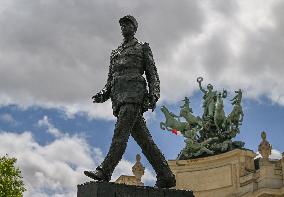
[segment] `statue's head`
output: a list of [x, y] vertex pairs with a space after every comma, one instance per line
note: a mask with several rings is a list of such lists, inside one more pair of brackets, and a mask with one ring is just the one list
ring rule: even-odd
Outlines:
[[137, 20], [132, 16], [131, 15], [127, 15], [125, 16], [121, 18], [120, 18], [119, 22], [121, 27], [122, 34], [125, 38], [127, 36], [134, 35], [136, 33], [138, 26]]
[[213, 90], [213, 85], [209, 84], [207, 86], [208, 91], [209, 90]]
[[235, 92], [235, 93], [240, 94], [242, 94], [242, 90], [240, 89], [236, 91]]
[[166, 108], [163, 104], [161, 107], [161, 111], [164, 112], [166, 111]]
[[262, 131], [261, 136], [263, 140], [266, 140], [266, 132], [264, 131]]
[[186, 102], [184, 103], [189, 103], [189, 98], [187, 97], [185, 97], [182, 101]]

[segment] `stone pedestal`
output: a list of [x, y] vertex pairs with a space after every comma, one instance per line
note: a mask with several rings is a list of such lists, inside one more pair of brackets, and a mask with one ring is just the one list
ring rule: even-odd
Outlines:
[[253, 192], [254, 188], [255, 180], [255, 174], [254, 157], [257, 155], [253, 152], [248, 150], [241, 150], [237, 149], [223, 154], [207, 157], [188, 160], [170, 160], [169, 163], [171, 169], [174, 173], [176, 177], [177, 184], [175, 189], [191, 189], [194, 193], [196, 197], [221, 197], [242, 196], [243, 194]]
[[151, 187], [137, 186], [121, 184], [111, 183], [89, 182], [81, 185], [78, 185], [77, 196], [78, 197], [194, 197], [193, 192], [191, 191], [186, 190], [164, 189], [160, 189]]
[[282, 170], [281, 161], [276, 160], [272, 160], [266, 159], [261, 158], [259, 164], [260, 167], [259, 172], [259, 177], [257, 181], [258, 185], [258, 189], [264, 188], [268, 188], [275, 189], [280, 188], [283, 186], [282, 173], [283, 175]]

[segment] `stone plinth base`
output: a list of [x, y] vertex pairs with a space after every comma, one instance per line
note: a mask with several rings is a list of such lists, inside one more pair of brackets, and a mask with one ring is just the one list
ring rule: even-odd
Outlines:
[[207, 157], [188, 160], [173, 160], [169, 161], [170, 168], [174, 173], [176, 177], [177, 184], [175, 189], [186, 189], [190, 188], [194, 192], [195, 196], [200, 197], [224, 197], [241, 196], [247, 193], [253, 192], [255, 188], [255, 181], [256, 177], [255, 173], [254, 158], [257, 155], [251, 151], [245, 150], [241, 150], [237, 149], [232, 151], [222, 154]]
[[77, 197], [194, 197], [194, 196], [192, 191], [183, 190], [167, 189], [160, 189], [151, 187], [137, 186], [128, 185], [122, 184], [111, 183], [89, 182], [81, 185], [78, 185]]

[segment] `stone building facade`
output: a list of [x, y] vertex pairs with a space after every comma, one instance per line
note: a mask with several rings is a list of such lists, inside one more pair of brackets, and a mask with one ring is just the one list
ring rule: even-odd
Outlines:
[[169, 165], [176, 176], [177, 182], [176, 189], [191, 189], [196, 197], [275, 197], [284, 197], [284, 156], [280, 159], [269, 159], [272, 147], [266, 139], [266, 135], [265, 132], [262, 136], [262, 141], [259, 146], [259, 151], [262, 157], [256, 158], [257, 155], [253, 151], [237, 149], [223, 154], [207, 157], [188, 160], [170, 160]]
[[[262, 141], [258, 147], [261, 157], [256, 158], [257, 154], [250, 150], [244, 150], [238, 149], [218, 155], [188, 160], [169, 160], [168, 162], [171, 169], [175, 173], [177, 184], [175, 189], [179, 189], [192, 190], [196, 197], [284, 197], [284, 154], [281, 159], [269, 159], [269, 155], [271, 154], [272, 147], [266, 139], [266, 134], [262, 132]], [[115, 182], [131, 185], [142, 185], [141, 177], [144, 173], [144, 168], [140, 161], [140, 157], [138, 154], [136, 158], [136, 163], [133, 167], [133, 172], [136, 176], [127, 176], [123, 175]]]

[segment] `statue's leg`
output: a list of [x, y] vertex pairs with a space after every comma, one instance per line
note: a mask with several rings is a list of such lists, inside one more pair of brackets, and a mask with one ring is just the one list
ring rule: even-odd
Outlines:
[[157, 175], [157, 181], [156, 185], [159, 187], [164, 187], [166, 188], [175, 186], [175, 178], [172, 172], [169, 167], [167, 162], [164, 156], [154, 142], [150, 133], [146, 125], [146, 123], [142, 115], [143, 114], [139, 115], [131, 133], [132, 136], [141, 148], [143, 153], [146, 157], [154, 169]]
[[212, 151], [205, 147], [203, 147], [202, 150], [208, 154], [212, 154], [210, 155], [214, 154], [214, 151]]
[[121, 160], [126, 148], [130, 133], [137, 118], [137, 114], [138, 114], [142, 113], [132, 104], [126, 104], [122, 106], [121, 105], [117, 121], [114, 132], [114, 136], [113, 136], [111, 145], [108, 153], [101, 165], [97, 168], [99, 169], [110, 178], [115, 168], [119, 162]]
[[164, 129], [165, 131], [166, 127], [164, 122], [160, 122], [160, 127], [163, 131]]
[[202, 117], [204, 120], [208, 115], [208, 106], [204, 106], [203, 109], [204, 107], [204, 111]]
[[213, 117], [214, 117], [214, 113], [215, 107], [214, 103], [210, 103], [208, 107], [208, 116]]

